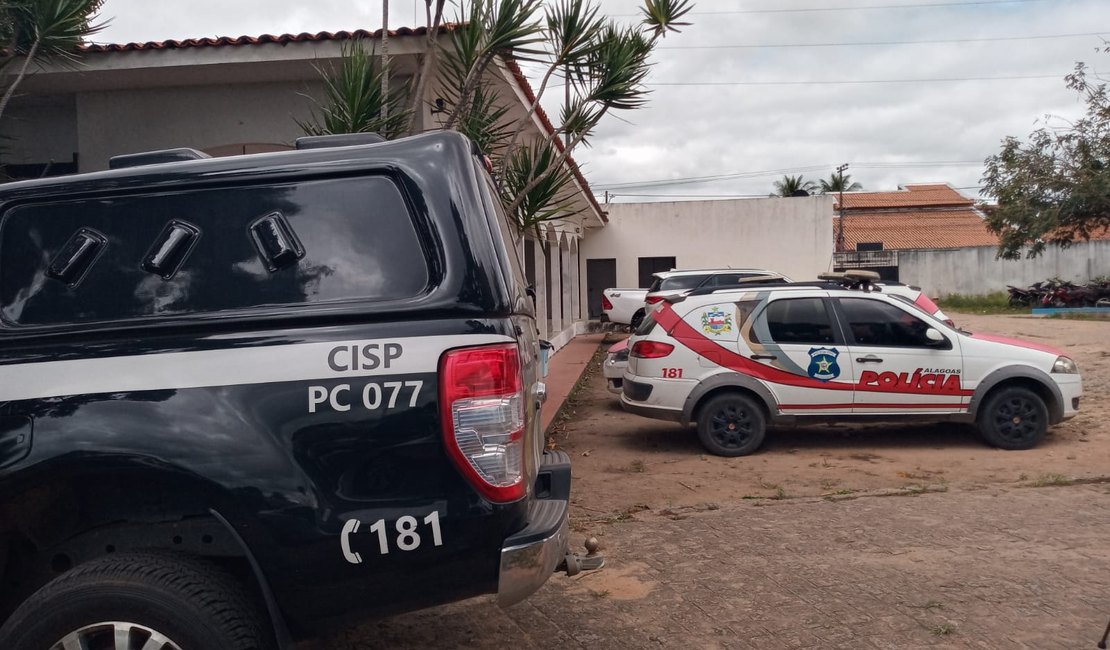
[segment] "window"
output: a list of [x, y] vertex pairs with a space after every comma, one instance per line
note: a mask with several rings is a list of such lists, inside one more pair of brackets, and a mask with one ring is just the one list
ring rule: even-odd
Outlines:
[[879, 251], [884, 250], [883, 242], [861, 242], [856, 244], [856, 249], [858, 252]]
[[658, 278], [649, 291], [661, 291], [684, 290], [693, 289], [698, 287], [710, 276], [706, 275], [683, 275], [670, 277], [660, 280]]
[[842, 298], [839, 303], [845, 315], [855, 344], [877, 346], [920, 347], [938, 347], [936, 343], [929, 341], [925, 334], [930, 326], [912, 314], [882, 301], [863, 298]]
[[[21, 205], [6, 211], [0, 233], [0, 314], [7, 323], [28, 326], [107, 321], [359, 300], [376, 301], [413, 297], [427, 290], [430, 277], [423, 246], [402, 195], [392, 181], [384, 177], [364, 177], [295, 183], [154, 193]], [[188, 248], [181, 246], [170, 252], [185, 256], [169, 278], [142, 266], [172, 222], [185, 223], [199, 232]], [[57, 260], [70, 255], [64, 248], [81, 232], [91, 232], [104, 240], [94, 255], [84, 255], [80, 276], [66, 281], [57, 280]]]
[[772, 301], [764, 312], [768, 331], [773, 342], [783, 344], [829, 344], [834, 343], [833, 327], [824, 301], [820, 298], [793, 298]]
[[656, 324], [654, 317], [654, 312], [646, 315], [636, 329], [633, 335], [640, 336], [646, 336], [653, 330]]
[[746, 284], [780, 284], [786, 282], [785, 278], [777, 276], [769, 276], [757, 273], [728, 273], [726, 274], [718, 274], [709, 278], [702, 287], [735, 287], [742, 286]]
[[654, 281], [653, 274], [660, 272], [669, 271], [675, 268], [675, 257], [643, 257], [638, 259], [638, 270], [639, 288], [648, 287], [652, 286]]

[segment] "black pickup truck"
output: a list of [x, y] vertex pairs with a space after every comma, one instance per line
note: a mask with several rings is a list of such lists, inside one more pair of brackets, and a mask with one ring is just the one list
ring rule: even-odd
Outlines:
[[118, 157], [109, 171], [0, 186], [0, 613], [0, 648], [22, 650], [90, 648], [188, 650], [283, 648], [349, 622], [491, 593], [504, 605], [519, 601], [541, 586], [558, 566], [581, 567], [566, 548], [570, 468], [566, 454], [544, 452], [538, 412], [546, 390], [538, 374], [536, 326], [519, 254], [480, 152], [458, 134], [438, 133], [367, 145], [359, 136], [304, 139], [296, 151], [216, 159], [186, 149]]

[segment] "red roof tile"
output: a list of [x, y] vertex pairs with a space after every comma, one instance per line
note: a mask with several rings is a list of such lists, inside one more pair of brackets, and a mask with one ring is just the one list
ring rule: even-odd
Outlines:
[[[844, 250], [855, 250], [858, 243], [882, 242], [884, 250], [923, 249], [940, 249], [982, 246], [997, 246], [999, 242], [997, 235], [991, 233], [977, 210], [968, 208], [948, 210], [938, 209], [897, 212], [881, 212], [861, 214], [847, 213], [844, 218]], [[834, 240], [837, 232], [839, 216], [833, 218]]]
[[[843, 197], [845, 210], [896, 209], [902, 208], [952, 206], [973, 206], [975, 201], [964, 196], [947, 184], [919, 184], [904, 186], [902, 190], [887, 192], [859, 192], [845, 193]], [[834, 209], [840, 209], [838, 204]]]
[[[87, 53], [137, 51], [256, 45], [270, 43], [286, 44], [293, 43], [337, 41], [363, 38], [372, 39], [381, 38], [383, 29], [372, 31], [364, 30], [291, 34], [229, 37], [206, 38], [124, 43], [126, 44], [88, 44], [80, 46], [78, 50]], [[391, 37], [416, 36], [424, 36], [429, 31], [427, 27], [402, 27], [388, 32]], [[441, 26], [442, 31], [450, 31], [458, 27], [458, 23], [446, 23]]]

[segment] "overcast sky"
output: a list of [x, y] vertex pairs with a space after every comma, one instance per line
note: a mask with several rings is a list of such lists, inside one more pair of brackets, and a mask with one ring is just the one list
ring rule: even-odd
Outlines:
[[[1062, 82], [1078, 60], [1110, 74], [1110, 55], [1095, 52], [1110, 36], [1110, 0], [741, 0], [699, 0], [684, 32], [668, 36], [655, 55], [649, 106], [605, 121], [590, 147], [574, 153], [599, 196], [606, 189], [623, 201], [767, 195], [782, 174], [803, 174], [808, 179], [827, 178], [839, 163], [849, 163], [851, 177], [869, 190], [892, 190], [906, 183], [948, 182], [970, 196], [977, 196], [984, 158], [997, 151], [1005, 135], [1024, 137], [1050, 114], [1065, 119], [1079, 116], [1083, 106]], [[382, 0], [106, 0], [101, 15], [112, 21], [96, 42], [121, 42], [381, 27]], [[391, 0], [390, 27], [424, 25], [422, 1]], [[637, 0], [602, 0], [602, 11], [617, 20], [633, 21]], [[561, 90], [556, 88], [546, 102], [555, 113]], [[685, 180], [708, 176], [732, 176], [709, 183]]]

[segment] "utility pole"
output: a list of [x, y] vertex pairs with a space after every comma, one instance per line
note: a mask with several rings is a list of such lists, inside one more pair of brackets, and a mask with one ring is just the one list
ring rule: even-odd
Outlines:
[[382, 73], [381, 92], [383, 100], [380, 115], [383, 122], [388, 118], [389, 110], [389, 102], [387, 101], [389, 96], [389, 71], [390, 61], [388, 53], [389, 21], [389, 0], [382, 0], [383, 15], [382, 24], [382, 37], [381, 41], [382, 51], [381, 61], [382, 69]]
[[839, 184], [839, 198], [838, 205], [839, 211], [838, 228], [836, 246], [836, 251], [840, 252], [844, 250], [844, 226], [845, 212], [843, 198], [844, 183], [843, 180], [843, 173], [850, 166], [846, 163], [837, 167], [837, 171]]

